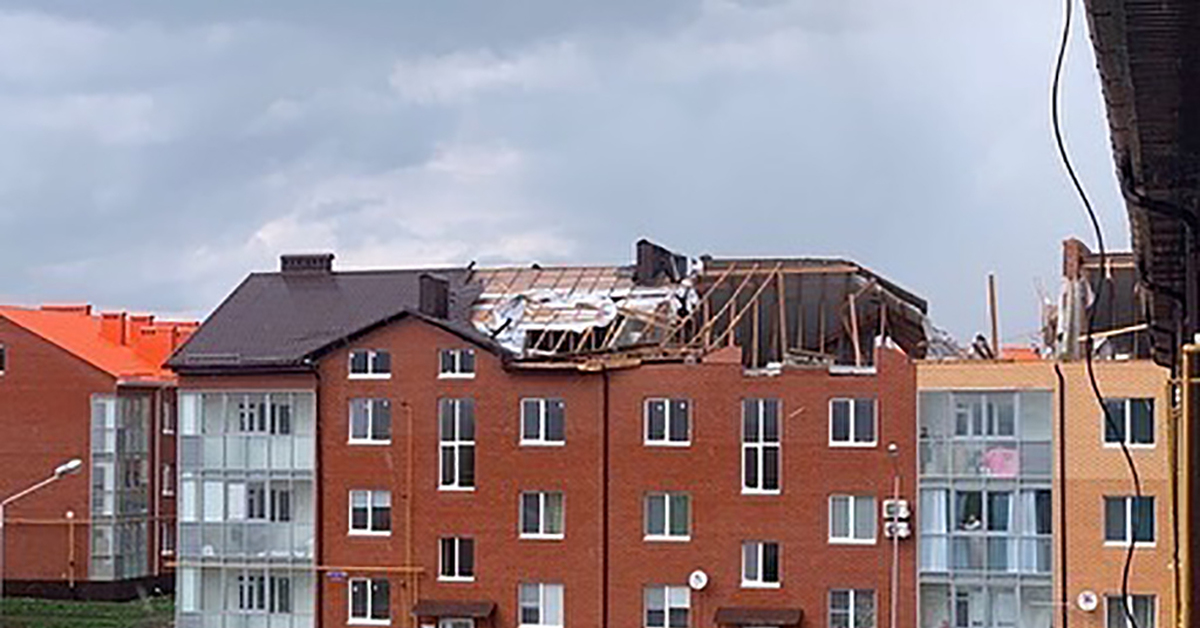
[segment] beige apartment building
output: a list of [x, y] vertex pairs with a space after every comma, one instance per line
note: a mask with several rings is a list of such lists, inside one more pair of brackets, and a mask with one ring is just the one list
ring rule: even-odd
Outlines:
[[[1127, 548], [1136, 544], [1130, 579], [1130, 604], [1139, 628], [1175, 626], [1177, 612], [1174, 558], [1177, 547], [1172, 502], [1170, 426], [1166, 370], [1142, 359], [1104, 359], [1093, 362], [1099, 386], [1116, 425], [1109, 427], [1091, 389], [1084, 362], [1041, 359], [1029, 354], [1020, 359], [926, 361], [918, 364], [919, 466], [920, 502], [918, 506], [920, 607], [921, 628], [1055, 627], [1131, 627], [1121, 607], [1121, 579]], [[1126, 442], [1140, 475], [1143, 499], [1135, 499], [1130, 474], [1119, 443]]]

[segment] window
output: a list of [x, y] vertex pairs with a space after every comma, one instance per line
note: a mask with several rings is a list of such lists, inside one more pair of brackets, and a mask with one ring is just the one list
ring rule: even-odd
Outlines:
[[440, 474], [439, 487], [444, 490], [473, 490], [475, 483], [475, 432], [474, 403], [472, 399], [439, 399]]
[[854, 495], [831, 495], [829, 499], [830, 508], [829, 523], [829, 543], [874, 544], [876, 539], [875, 500], [874, 496]]
[[835, 589], [830, 591], [829, 604], [829, 622], [830, 628], [872, 628], [876, 627], [875, 606], [875, 590], [863, 589]]
[[1140, 498], [1131, 496], [1115, 497], [1106, 496], [1104, 500], [1105, 504], [1105, 543], [1126, 544], [1133, 542], [1139, 544], [1153, 544], [1155, 540], [1155, 515], [1154, 496], [1144, 496]]
[[7, 358], [7, 354], [5, 345], [0, 344], [0, 375], [3, 375], [6, 370]]
[[175, 528], [173, 522], [160, 522], [160, 551], [163, 556], [170, 556], [174, 554], [175, 550]]
[[755, 541], [742, 543], [742, 588], [777, 588], [780, 584], [780, 569], [779, 544], [775, 542], [763, 542]]
[[564, 522], [564, 503], [563, 492], [526, 492], [521, 494], [520, 527], [520, 538], [544, 538], [559, 539], [563, 538]]
[[355, 398], [350, 400], [350, 431], [349, 442], [353, 444], [389, 444], [391, 437], [391, 408], [389, 399], [377, 398]]
[[349, 579], [350, 595], [350, 613], [349, 624], [386, 624], [390, 622], [390, 584], [387, 579], [377, 578], [367, 579]]
[[446, 581], [474, 581], [474, 541], [470, 538], [460, 537], [440, 538], [440, 557], [439, 580]]
[[528, 398], [521, 401], [522, 422], [521, 445], [562, 445], [565, 441], [565, 402], [558, 398]]
[[994, 491], [960, 490], [955, 492], [955, 526], [957, 530], [969, 532], [1007, 532], [1013, 529], [1012, 491]]
[[955, 394], [954, 413], [954, 436], [976, 438], [1013, 438], [1016, 430], [1016, 396], [1011, 393], [995, 393], [991, 394]]
[[649, 445], [672, 446], [686, 446], [690, 444], [690, 402], [685, 399], [648, 399], [645, 403], [645, 443]]
[[237, 575], [238, 603], [237, 610], [276, 613], [292, 613], [290, 578], [285, 576], [267, 576], [255, 574]]
[[164, 463], [161, 468], [161, 492], [163, 496], [173, 496], [175, 491], [175, 479], [174, 468], [171, 463]]
[[444, 349], [440, 351], [439, 378], [473, 378], [475, 374], [475, 350], [470, 348], [460, 348], [458, 349]]
[[383, 350], [355, 350], [350, 352], [349, 363], [349, 377], [353, 379], [389, 379], [391, 374], [391, 365], [390, 352]]
[[1150, 398], [1134, 398], [1132, 399], [1108, 399], [1103, 403], [1108, 416], [1102, 411], [1100, 419], [1104, 428], [1104, 444], [1119, 444], [1123, 442], [1129, 445], [1154, 445], [1154, 400]]
[[855, 399], [835, 399], [831, 400], [830, 421], [830, 446], [851, 446], [868, 447], [876, 445], [875, 402], [874, 398], [857, 398]]
[[778, 493], [780, 488], [780, 402], [776, 399], [745, 399], [743, 403], [743, 493]]
[[1131, 595], [1127, 598], [1123, 598], [1119, 595], [1108, 595], [1106, 599], [1106, 628], [1135, 628], [1135, 624], [1129, 621], [1128, 615], [1130, 610], [1136, 622], [1136, 628], [1155, 628], [1156, 610], [1156, 598], [1152, 595]]
[[685, 541], [690, 539], [690, 522], [689, 518], [690, 502], [690, 495], [683, 493], [653, 493], [646, 496], [645, 501], [645, 540], [660, 540]]
[[263, 396], [246, 396], [237, 403], [238, 411], [238, 431], [242, 433], [253, 433], [277, 435], [286, 435], [291, 434], [291, 406], [286, 403], [267, 403]]
[[685, 628], [689, 626], [690, 595], [689, 587], [684, 586], [651, 586], [646, 588], [644, 592], [645, 614], [645, 628]]
[[436, 627], [441, 628], [475, 628], [475, 624], [473, 619], [459, 618], [440, 618]]
[[164, 397], [161, 402], [160, 412], [161, 412], [160, 420], [162, 428], [163, 435], [174, 435], [176, 427], [176, 409], [174, 400], [170, 398]]
[[386, 491], [352, 490], [350, 494], [350, 534], [373, 534], [386, 535], [390, 534], [390, 492]]
[[524, 583], [519, 585], [520, 626], [525, 627], [543, 626], [548, 627], [563, 627], [563, 609], [564, 587], [560, 584], [532, 583]]

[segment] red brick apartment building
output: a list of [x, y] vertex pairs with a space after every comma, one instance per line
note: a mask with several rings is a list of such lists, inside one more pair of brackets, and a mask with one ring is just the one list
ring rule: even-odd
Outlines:
[[924, 302], [851, 262], [812, 259], [690, 260], [643, 241], [631, 266], [333, 272], [331, 256], [285, 256], [278, 273], [252, 273], [168, 362], [180, 377], [179, 549], [177, 603], [179, 626], [567, 626], [912, 626], [916, 620], [916, 557], [912, 538], [891, 539], [882, 511], [898, 480], [901, 498], [911, 501], [916, 480], [916, 373], [909, 357], [924, 352]]
[[57, 466], [76, 457], [84, 463], [81, 473], [64, 478], [9, 504], [5, 509], [3, 574], [6, 594], [104, 599], [129, 599], [142, 591], [171, 590], [175, 582], [167, 566], [174, 545], [175, 376], [160, 365], [196, 329], [196, 323], [156, 322], [153, 316], [110, 312], [93, 315], [90, 306], [84, 306], [0, 307], [0, 499], [4, 499], [52, 475]]

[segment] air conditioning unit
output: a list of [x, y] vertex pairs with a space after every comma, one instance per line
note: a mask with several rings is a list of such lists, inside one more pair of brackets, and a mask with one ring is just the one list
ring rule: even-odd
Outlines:
[[909, 504], [908, 500], [902, 500], [886, 499], [883, 503], [883, 517], [885, 520], [908, 519], [911, 515]]
[[911, 528], [908, 522], [902, 521], [889, 521], [884, 523], [884, 534], [885, 538], [899, 538], [903, 539], [911, 536]]

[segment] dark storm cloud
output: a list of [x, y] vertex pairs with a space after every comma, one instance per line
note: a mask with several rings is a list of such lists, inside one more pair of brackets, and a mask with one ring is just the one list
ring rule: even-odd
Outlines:
[[[35, 6], [0, 3], [0, 258], [7, 271], [0, 295], [12, 301], [89, 300], [107, 305], [203, 314], [249, 270], [267, 268], [281, 250], [336, 248], [343, 266], [479, 261], [625, 261], [637, 236], [646, 235], [690, 253], [851, 256], [929, 298], [936, 319], [961, 337], [983, 327], [983, 278], [990, 269], [1000, 273], [1004, 335], [1014, 339], [1037, 326], [1034, 280], [1055, 288], [1061, 237], [1090, 233], [1053, 154], [1047, 111], [1049, 72], [1060, 17], [1052, 3], [930, 0], [915, 3], [794, 1], [692, 2], [280, 2], [238, 3], [51, 0]], [[1073, 152], [1103, 211], [1111, 243], [1126, 245], [1124, 221], [1113, 187], [1099, 88], [1084, 32], [1079, 29], [1069, 61], [1065, 114]]]

